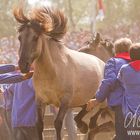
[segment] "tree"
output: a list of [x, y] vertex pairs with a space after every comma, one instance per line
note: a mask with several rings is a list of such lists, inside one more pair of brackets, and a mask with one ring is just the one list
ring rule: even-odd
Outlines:
[[[16, 34], [16, 30], [15, 26], [16, 28], [16, 23], [14, 19], [13, 14], [12, 14], [14, 6], [17, 5], [18, 5], [19, 1], [17, 0], [9, 0], [11, 1], [7, 0], [0, 0], [0, 22], [1, 20], [0, 25], [0, 32], [1, 30], [0, 35], [0, 37], [7, 36], [15, 35]], [[26, 6], [27, 5], [27, 1], [25, 1]]]

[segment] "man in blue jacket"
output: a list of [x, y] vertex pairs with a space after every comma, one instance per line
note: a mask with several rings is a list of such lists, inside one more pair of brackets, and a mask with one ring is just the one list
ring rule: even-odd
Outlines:
[[124, 96], [122, 106], [123, 114], [125, 118], [124, 125], [127, 129], [130, 135], [130, 140], [139, 140], [140, 138], [140, 43], [135, 43], [137, 44], [133, 44], [130, 48], [130, 55], [132, 62], [128, 64], [122, 66], [118, 75], [118, 78], [120, 82], [124, 87]]
[[[28, 79], [30, 80], [25, 80], [25, 81], [14, 84], [11, 85], [4, 93], [6, 102], [10, 104], [5, 105], [8, 107], [6, 108], [11, 108], [10, 106], [12, 106], [11, 120], [12, 130], [13, 136], [13, 140], [41, 140], [40, 135], [42, 135], [43, 129], [41, 130], [38, 129], [38, 122], [39, 120], [37, 112], [37, 104], [35, 100], [35, 93], [32, 82], [32, 79]], [[7, 98], [6, 98], [9, 93], [13, 95], [13, 98], [11, 95], [11, 98], [12, 102], [7, 101], [6, 99], [10, 100]]]
[[108, 105], [108, 106], [112, 108], [114, 110], [115, 114], [115, 126], [116, 136], [115, 140], [128, 140], [128, 137], [125, 129], [123, 123], [124, 121], [122, 113], [122, 106], [123, 93], [124, 89], [123, 88], [120, 84], [119, 82], [113, 86], [112, 86], [116, 81], [118, 73], [122, 65], [127, 64], [130, 60], [129, 53], [128, 53], [130, 46], [132, 43], [130, 39], [126, 38], [121, 38], [114, 43], [115, 49], [115, 57], [109, 59], [105, 66], [104, 74], [104, 78], [96, 94], [96, 98], [95, 99], [91, 99], [87, 104], [87, 111], [89, 111], [99, 103], [104, 101], [107, 97]]
[[[8, 84], [20, 82], [27, 79], [31, 78], [33, 74], [33, 72], [30, 72], [26, 74], [22, 74], [17, 70], [19, 70], [18, 66], [12, 65], [13, 64], [9, 64], [7, 65], [0, 65], [0, 82], [1, 86], [4, 84]], [[7, 100], [6, 101], [8, 102], [4, 103], [4, 100], [5, 102], [3, 92], [1, 89], [0, 108], [0, 135], [2, 140], [10, 140], [11, 138], [11, 127], [10, 123], [12, 122], [7, 122], [11, 120], [7, 118], [5, 110], [6, 109], [8, 113], [11, 108], [11, 106], [10, 106], [12, 102], [11, 98], [12, 96], [10, 94], [6, 95], [5, 96]]]

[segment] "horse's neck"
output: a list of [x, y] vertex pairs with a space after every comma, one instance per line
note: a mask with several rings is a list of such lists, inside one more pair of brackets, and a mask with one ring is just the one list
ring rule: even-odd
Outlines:
[[56, 75], [56, 65], [61, 63], [62, 59], [60, 58], [64, 55], [63, 54], [61, 51], [62, 48], [58, 48], [60, 47], [56, 45], [59, 45], [55, 42], [50, 40], [51, 41], [48, 41], [44, 39], [43, 38], [42, 45], [42, 51], [40, 56], [35, 63], [35, 67], [37, 67], [34, 69], [38, 71], [38, 73], [42, 73], [43, 74], [44, 72], [45, 76], [49, 75], [47, 76], [51, 77]]

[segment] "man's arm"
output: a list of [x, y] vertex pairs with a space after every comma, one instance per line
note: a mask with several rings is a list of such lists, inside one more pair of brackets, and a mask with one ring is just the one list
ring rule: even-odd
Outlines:
[[2, 74], [15, 71], [20, 69], [18, 68], [19, 67], [12, 64], [7, 64], [3, 65], [0, 65], [0, 74]]
[[0, 77], [0, 84], [8, 84], [17, 83], [23, 81], [32, 77], [33, 73], [34, 72], [30, 72], [26, 74], [16, 73], [12, 74], [12, 73], [5, 74], [1, 74]]
[[116, 68], [115, 64], [116, 66], [114, 59], [111, 59], [106, 63], [105, 68], [104, 79], [103, 79], [101, 84], [96, 94], [96, 97], [97, 101], [101, 102], [105, 100], [106, 98], [110, 93], [110, 91], [112, 91], [115, 87], [116, 82], [117, 82]]
[[87, 102], [87, 106], [86, 110], [89, 111], [99, 104], [101, 102], [103, 102], [110, 93], [111, 90], [115, 84], [117, 77], [116, 72], [115, 63], [114, 59], [111, 59], [106, 63], [104, 73], [104, 78], [101, 83], [97, 92], [96, 93], [95, 99], [91, 99]]

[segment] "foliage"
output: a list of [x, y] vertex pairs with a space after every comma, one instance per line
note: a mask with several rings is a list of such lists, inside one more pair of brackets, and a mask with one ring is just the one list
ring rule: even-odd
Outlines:
[[97, 22], [97, 30], [102, 32], [104, 34], [110, 34], [109, 36], [114, 38], [122, 37], [126, 36], [131, 38], [135, 41], [137, 41], [139, 40], [139, 36], [137, 31], [140, 29], [139, 27], [139, 23], [140, 11], [139, 12], [140, 6], [140, 1], [138, 0], [133, 0], [135, 1], [129, 0], [104, 0], [105, 12], [105, 18], [103, 22]]
[[[132, 28], [140, 23], [139, 21], [140, 13], [140, 1], [138, 0], [103, 0], [105, 11], [105, 18], [102, 22], [97, 20], [96, 25], [96, 30], [105, 33], [107, 29], [108, 31], [112, 30], [118, 30], [118, 28], [123, 29], [126, 34], [128, 34], [133, 31], [128, 30]], [[92, 3], [93, 0], [49, 0], [47, 1], [51, 1], [53, 6], [58, 8], [64, 11], [67, 16], [69, 20], [69, 31], [76, 30], [80, 29], [81, 28], [88, 30], [90, 30], [91, 22], [93, 18], [91, 14], [92, 13], [97, 12], [97, 7], [94, 7]], [[0, 37], [7, 36], [15, 35], [16, 32], [15, 27], [16, 24], [14, 19], [12, 13], [13, 6], [18, 4], [20, 0], [0, 0], [0, 28]], [[27, 0], [23, 0], [26, 4], [26, 8], [30, 6], [28, 5], [27, 7]], [[39, 0], [37, 4], [35, 5], [37, 5], [41, 2], [46, 0]]]
[[[134, 41], [139, 41], [140, 39], [140, 33], [138, 32], [140, 29], [140, 25], [139, 27], [140, 21], [139, 19], [140, 15], [140, 1], [138, 0], [103, 0], [104, 4], [105, 13], [105, 17], [103, 21], [97, 21], [96, 24], [96, 31], [98, 31], [102, 33], [103, 37], [112, 38], [114, 41], [116, 38], [125, 37], [129, 37]], [[94, 7], [92, 3], [92, 2], [96, 0], [48, 0], [46, 1], [51, 1], [53, 6], [58, 8], [64, 11], [64, 12], [67, 16], [69, 20], [69, 31], [66, 36], [65, 41], [69, 47], [73, 47], [77, 48], [83, 45], [89, 38], [89, 34], [91, 34], [90, 30], [91, 22], [93, 18], [92, 13], [97, 12], [97, 7]], [[13, 62], [11, 63], [16, 63], [18, 55], [17, 56], [18, 46], [18, 41], [12, 36], [16, 36], [16, 27], [17, 23], [16, 23], [12, 14], [13, 7], [14, 5], [18, 5], [20, 0], [0, 0], [0, 35], [0, 49], [1, 53], [0, 62], [3, 63], [7, 63]], [[27, 4], [27, 0], [23, 0], [25, 4], [25, 9], [30, 9], [30, 5]], [[38, 0], [38, 2], [33, 6], [37, 6], [41, 4], [39, 3], [47, 0]]]
[[[13, 16], [12, 11], [13, 13], [13, 8], [17, 5], [19, 4], [19, 0], [0, 0], [0, 22], [1, 20], [0, 25], [0, 31], [1, 31], [0, 33], [0, 37], [7, 36], [11, 36], [16, 34], [16, 27], [15, 29], [16, 23]], [[26, 1], [24, 1], [26, 5], [28, 3], [26, 3], [27, 1], [25, 0]]]

